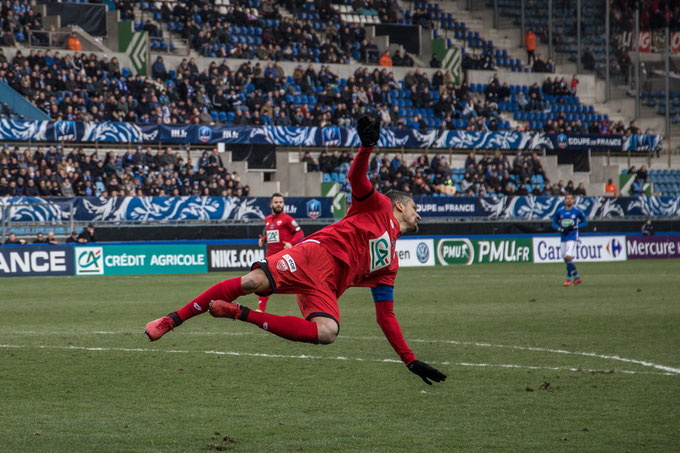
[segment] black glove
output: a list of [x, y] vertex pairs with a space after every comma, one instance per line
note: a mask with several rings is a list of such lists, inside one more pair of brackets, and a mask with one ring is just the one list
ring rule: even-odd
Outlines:
[[380, 137], [380, 117], [379, 117], [373, 121], [367, 116], [362, 116], [358, 121], [357, 131], [363, 146], [366, 147], [374, 147], [377, 143]]
[[436, 382], [440, 382], [445, 381], [447, 376], [431, 366], [423, 362], [416, 360], [407, 365], [407, 368], [412, 372], [420, 377], [427, 385], [433, 385], [428, 378]]
[[565, 230], [570, 232], [575, 230], [576, 229], [577, 229], [576, 225], [573, 224], [569, 226]]

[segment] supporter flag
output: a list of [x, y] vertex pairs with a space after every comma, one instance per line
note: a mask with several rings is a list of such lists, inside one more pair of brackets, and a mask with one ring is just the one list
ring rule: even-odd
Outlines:
[[149, 55], [148, 42], [148, 32], [144, 31], [140, 32], [135, 32], [133, 28], [133, 21], [122, 21], [118, 23], [119, 33], [119, 51], [124, 52], [130, 61], [132, 72], [134, 74], [146, 75]]
[[439, 38], [432, 40], [432, 50], [442, 64], [442, 68], [446, 70], [450, 70], [455, 84], [459, 84], [462, 80], [462, 55], [459, 48], [452, 47], [447, 49], [446, 39]]

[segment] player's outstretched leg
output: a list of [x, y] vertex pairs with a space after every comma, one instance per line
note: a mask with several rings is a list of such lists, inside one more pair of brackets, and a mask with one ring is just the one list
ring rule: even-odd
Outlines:
[[263, 314], [266, 310], [267, 303], [269, 298], [268, 296], [259, 296], [258, 303], [258, 308], [259, 312], [263, 312]]
[[207, 312], [211, 301], [216, 300], [221, 300], [232, 301], [243, 295], [255, 292], [266, 291], [269, 287], [269, 282], [262, 270], [251, 271], [247, 276], [235, 278], [223, 281], [213, 286], [178, 310], [167, 315], [150, 322], [146, 325], [145, 332], [150, 341], [155, 341], [161, 338], [164, 334], [178, 326], [183, 322], [194, 316]]
[[293, 316], [282, 316], [259, 312], [251, 310], [247, 307], [238, 304], [220, 300], [216, 300], [210, 304], [209, 310], [212, 316], [236, 319], [254, 324], [262, 329], [288, 340], [316, 344], [330, 344], [336, 339], [338, 331], [337, 323], [332, 319], [324, 317], [315, 317], [311, 320], [307, 320]]

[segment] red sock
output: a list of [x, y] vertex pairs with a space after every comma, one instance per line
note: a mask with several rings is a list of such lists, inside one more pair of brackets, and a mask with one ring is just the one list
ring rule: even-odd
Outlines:
[[289, 340], [309, 343], [318, 344], [318, 328], [315, 322], [305, 320], [301, 318], [292, 316], [283, 316], [257, 312], [250, 310], [248, 314], [247, 322], [253, 323], [259, 327], [276, 335]]
[[177, 313], [181, 320], [184, 321], [194, 316], [207, 312], [209, 305], [212, 300], [224, 300], [230, 302], [245, 294], [242, 289], [241, 284], [241, 277], [235, 278], [223, 281], [211, 287], [193, 300], [177, 311]]
[[266, 307], [268, 300], [269, 297], [267, 296], [260, 296], [258, 300], [258, 307], [260, 311], [264, 313], [266, 311]]

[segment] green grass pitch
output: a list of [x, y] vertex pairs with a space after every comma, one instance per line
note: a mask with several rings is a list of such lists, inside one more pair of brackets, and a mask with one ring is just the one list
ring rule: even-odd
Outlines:
[[[0, 451], [13, 452], [285, 452], [296, 451], [321, 452], [589, 451], [600, 452], [679, 451], [680, 439], [680, 261], [653, 260], [577, 265], [585, 283], [578, 287], [563, 288], [564, 265], [505, 264], [401, 270], [395, 290], [395, 310], [407, 340], [417, 356], [448, 374], [448, 381], [428, 387], [400, 363], [376, 323], [370, 291], [352, 288], [341, 299], [341, 333], [334, 345], [316, 346], [285, 341], [248, 324], [204, 315], [191, 320], [157, 342], [149, 344], [142, 332], [146, 322], [173, 310], [228, 274], [133, 277], [50, 278], [0, 279]], [[293, 296], [273, 296], [268, 306], [273, 313], [299, 315]], [[247, 296], [244, 303], [255, 306], [255, 296]]]

